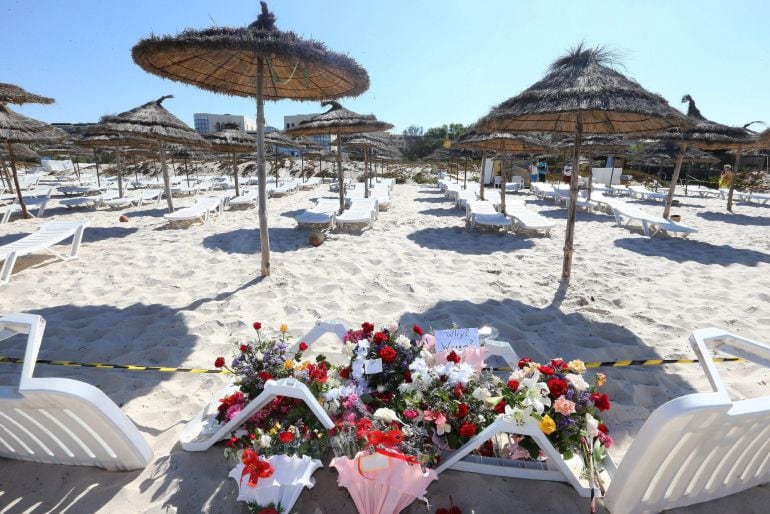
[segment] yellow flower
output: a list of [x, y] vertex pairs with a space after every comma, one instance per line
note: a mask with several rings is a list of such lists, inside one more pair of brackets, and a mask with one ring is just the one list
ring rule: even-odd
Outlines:
[[276, 428], [272, 428], [273, 429], [270, 429], [269, 433], [272, 435], [278, 434], [276, 433], [278, 432]]
[[568, 367], [577, 374], [581, 374], [585, 373], [586, 369], [585, 363], [581, 360], [577, 360], [568, 361]]
[[556, 430], [556, 425], [553, 419], [549, 415], [545, 415], [539, 423], [539, 427], [544, 434], [549, 435]]
[[286, 361], [285, 360], [284, 367], [286, 370], [290, 370], [293, 369], [294, 365], [294, 364], [293, 360], [290, 359]]
[[309, 361], [303, 361], [300, 368], [302, 370], [308, 370], [311, 364]]
[[606, 381], [606, 375], [602, 373], [597, 373], [596, 376], [596, 381], [597, 387], [601, 387], [605, 385]]
[[288, 331], [288, 327], [287, 324], [282, 324], [280, 327], [281, 334], [282, 333], [286, 333]]

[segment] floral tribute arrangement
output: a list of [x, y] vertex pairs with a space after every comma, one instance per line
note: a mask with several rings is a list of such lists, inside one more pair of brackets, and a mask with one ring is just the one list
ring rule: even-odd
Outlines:
[[[416, 324], [408, 334], [401, 333], [397, 324], [379, 330], [367, 321], [344, 337], [342, 352], [350, 358], [346, 365], [332, 367], [322, 354], [309, 361], [303, 358], [308, 345], [301, 341], [298, 352], [289, 355], [285, 324], [276, 339], [263, 337], [260, 324], [255, 322], [256, 340], [239, 346], [237, 355], [227, 367], [220, 356], [215, 365], [228, 368], [235, 374], [238, 391], [221, 399], [216, 421], [228, 422], [263, 390], [267, 381], [292, 377], [307, 385], [334, 422], [334, 428], [327, 431], [303, 401], [279, 397], [249, 419], [226, 443], [226, 456], [244, 465], [242, 477], [262, 477], [272, 471], [270, 459], [278, 455], [320, 459], [331, 453], [340, 475], [340, 484], [348, 488], [360, 512], [397, 512], [423, 493], [429, 482], [437, 478], [433, 470], [446, 454], [463, 446], [501, 416], [518, 425], [534, 422], [566, 460], [578, 455], [584, 462], [583, 476], [592, 482], [598, 479], [606, 449], [613, 444], [607, 428], [601, 421], [601, 413], [611, 408], [607, 395], [599, 391], [607, 377], [598, 373], [591, 384], [585, 378], [586, 367], [582, 361], [556, 358], [544, 364], [521, 358], [516, 369], [505, 377], [483, 368], [484, 347], [435, 352], [435, 338]], [[525, 435], [477, 441], [476, 455], [505, 459], [540, 460], [545, 458], [535, 441]], [[392, 508], [373, 510], [357, 500], [365, 487], [381, 487], [384, 480], [393, 492]], [[253, 512], [271, 508], [278, 512], [291, 506], [276, 504], [250, 504]], [[410, 473], [411, 488], [404, 489], [404, 473]]]

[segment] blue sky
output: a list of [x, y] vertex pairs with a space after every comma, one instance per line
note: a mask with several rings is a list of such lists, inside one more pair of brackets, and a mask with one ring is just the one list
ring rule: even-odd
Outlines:
[[[364, 0], [301, 1], [279, 0], [268, 3], [278, 18], [277, 26], [325, 42], [331, 49], [349, 54], [369, 71], [372, 88], [359, 98], [342, 100], [348, 108], [393, 123], [398, 133], [413, 123], [427, 128], [451, 122], [472, 123], [496, 104], [516, 94], [542, 77], [550, 63], [576, 43], [600, 44], [620, 52], [626, 73], [679, 108], [682, 94], [692, 94], [704, 115], [716, 121], [736, 125], [755, 120], [770, 121], [770, 2], [744, 0], [546, 1]], [[133, 63], [129, 50], [137, 40], [152, 33], [173, 34], [186, 28], [246, 25], [255, 19], [260, 7], [257, 1], [215, 0], [1, 0], [0, 11], [4, 29], [0, 32], [0, 82], [11, 82], [37, 93], [57, 98], [52, 106], [22, 106], [19, 112], [49, 122], [94, 122], [102, 115], [121, 112], [168, 93], [176, 97], [163, 104], [191, 126], [194, 112], [231, 113], [255, 117], [255, 104], [247, 99], [219, 95], [150, 75]], [[282, 127], [283, 115], [322, 111], [317, 102], [267, 102], [267, 124]]]

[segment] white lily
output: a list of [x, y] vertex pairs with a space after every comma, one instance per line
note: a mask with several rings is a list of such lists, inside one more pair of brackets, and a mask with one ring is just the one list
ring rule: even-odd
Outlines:
[[548, 397], [549, 391], [547, 384], [544, 382], [539, 382], [540, 377], [540, 373], [536, 371], [531, 377], [523, 379], [520, 384], [520, 390], [525, 389], [525, 397], [523, 401], [524, 406], [531, 406], [538, 414], [542, 415], [546, 407], [551, 405], [551, 401]]
[[472, 397], [480, 401], [484, 401], [488, 398], [491, 397], [491, 393], [485, 388], [481, 387], [479, 387], [472, 392]]
[[504, 420], [514, 423], [518, 425], [522, 425], [530, 418], [532, 411], [532, 407], [528, 406], [524, 408], [521, 408], [517, 406], [505, 405]]
[[396, 413], [391, 409], [387, 408], [379, 408], [374, 412], [373, 417], [376, 419], [381, 420], [387, 423], [392, 423], [393, 421], [397, 421], [403, 423], [398, 417]]
[[599, 432], [598, 426], [599, 422], [590, 414], [586, 414], [586, 427], [587, 435], [592, 438], [598, 436]]

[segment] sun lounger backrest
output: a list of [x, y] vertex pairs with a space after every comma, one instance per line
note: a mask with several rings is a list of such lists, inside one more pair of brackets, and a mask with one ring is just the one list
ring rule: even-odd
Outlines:
[[770, 481], [770, 396], [732, 402], [711, 359], [710, 349], [715, 346], [727, 353], [770, 366], [770, 347], [718, 329], [706, 329], [693, 332], [690, 341], [712, 384], [714, 392], [693, 394], [674, 399], [655, 410], [642, 428], [620, 464], [605, 497], [605, 502], [613, 514], [632, 512], [656, 512], [724, 497]]
[[144, 468], [152, 459], [152, 451], [134, 425], [104, 393], [95, 387], [75, 380], [52, 378], [34, 378], [32, 375], [46, 324], [40, 316], [25, 314], [13, 314], [0, 318], [0, 341], [15, 334], [29, 334], [19, 387], [0, 386], [0, 457], [46, 463], [96, 466], [111, 470], [130, 470]]

